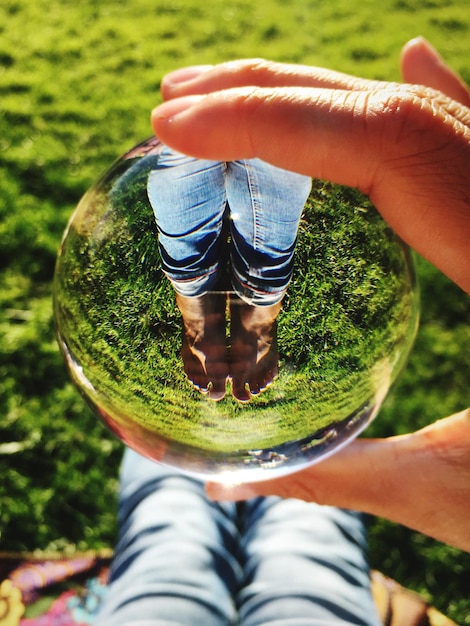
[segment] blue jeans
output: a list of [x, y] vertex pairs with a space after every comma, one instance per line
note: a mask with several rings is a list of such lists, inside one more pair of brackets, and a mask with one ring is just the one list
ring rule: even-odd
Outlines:
[[156, 218], [163, 269], [178, 293], [186, 297], [198, 296], [214, 289], [223, 273], [226, 241], [223, 236], [224, 216], [229, 213], [231, 285], [236, 294], [252, 304], [274, 304], [282, 299], [291, 277], [298, 227], [302, 211], [311, 189], [311, 179], [270, 165], [257, 159], [224, 163], [191, 158], [164, 147], [156, 168], [149, 173], [147, 192]]
[[355, 625], [380, 626], [370, 592], [368, 566], [365, 554], [366, 538], [361, 516], [356, 513], [290, 499], [258, 498], [242, 503], [214, 503], [206, 499], [202, 483], [146, 459], [127, 448], [122, 466], [119, 512], [119, 537], [112, 566], [109, 592], [96, 622], [97, 626], [350, 626]]

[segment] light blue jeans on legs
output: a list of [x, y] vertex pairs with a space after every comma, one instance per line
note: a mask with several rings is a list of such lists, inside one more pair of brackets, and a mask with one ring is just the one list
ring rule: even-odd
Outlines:
[[292, 275], [294, 253], [300, 217], [311, 188], [311, 178], [278, 168], [257, 159], [230, 162], [226, 163], [191, 158], [163, 147], [156, 168], [149, 173], [147, 190], [157, 223], [163, 269], [177, 292], [186, 297], [200, 296], [214, 288], [221, 276], [223, 260], [227, 258], [224, 248], [226, 243], [222, 238], [224, 217], [228, 207], [230, 239], [231, 282], [234, 292], [251, 304], [273, 304], [281, 300]]
[[142, 457], [127, 449], [122, 466], [119, 511], [119, 537], [112, 566], [109, 592], [96, 622], [100, 626], [380, 626], [370, 592], [364, 528], [360, 514], [291, 499], [259, 498], [243, 503], [213, 503], [207, 499], [201, 483]]

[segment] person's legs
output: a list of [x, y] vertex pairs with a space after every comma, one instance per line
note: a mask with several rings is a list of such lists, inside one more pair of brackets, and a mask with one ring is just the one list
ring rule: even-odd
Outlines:
[[157, 167], [149, 173], [147, 192], [154, 213], [159, 235], [159, 242], [163, 270], [171, 281], [177, 292], [186, 297], [198, 296], [210, 291], [219, 279], [222, 241], [221, 237], [224, 213], [226, 208], [225, 175], [226, 166], [224, 163], [197, 159], [180, 154], [165, 147], [159, 156]]
[[275, 167], [258, 159], [252, 159], [227, 163], [226, 186], [227, 200], [230, 210], [230, 224], [232, 239], [231, 257], [232, 265], [232, 284], [235, 292], [250, 304], [267, 306], [279, 302], [287, 289], [292, 273], [295, 248], [300, 218], [311, 189], [311, 178]]
[[276, 320], [281, 308], [281, 301], [291, 278], [296, 240], [300, 218], [311, 188], [311, 179], [270, 165], [258, 159], [228, 163], [226, 179], [227, 199], [230, 209], [230, 223], [232, 239], [231, 254], [232, 285], [234, 292], [230, 299], [231, 326], [230, 371], [233, 395], [240, 401], [246, 402], [267, 388], [278, 375], [277, 325]]
[[225, 163], [194, 159], [175, 152], [165, 147], [160, 154], [157, 166], [149, 175], [147, 192], [154, 212], [159, 234], [159, 244], [163, 270], [170, 280], [176, 292], [177, 303], [183, 319], [183, 339], [181, 353], [186, 374], [190, 382], [200, 391], [216, 401], [224, 397], [227, 377], [229, 373], [226, 345], [225, 314], [226, 304], [225, 296], [214, 292], [222, 274], [225, 256], [222, 238], [224, 213], [226, 208], [225, 175]]
[[122, 466], [119, 511], [119, 537], [111, 570], [109, 592], [96, 622], [97, 626], [190, 626], [197, 623], [206, 626], [227, 626], [238, 623], [233, 599], [241, 574], [236, 554], [239, 538], [236, 523], [236, 508], [234, 504], [215, 504], [207, 500], [202, 483], [184, 476], [144, 458], [127, 449]]
[[264, 499], [260, 498], [246, 502], [245, 527], [241, 529], [244, 555], [244, 584], [238, 598], [240, 626], [376, 626], [380, 624], [370, 590], [369, 571], [366, 555], [366, 537], [361, 515], [352, 512], [291, 499], [283, 500], [273, 497]]

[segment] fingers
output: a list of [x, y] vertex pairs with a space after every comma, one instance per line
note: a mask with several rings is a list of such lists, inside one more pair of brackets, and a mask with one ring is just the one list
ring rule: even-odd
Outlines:
[[465, 290], [470, 291], [469, 263], [470, 213], [468, 209], [470, 156], [469, 128], [465, 123], [469, 113], [466, 108], [423, 88], [406, 85], [393, 88], [387, 87], [382, 90], [352, 91], [338, 89], [291, 87], [266, 88], [244, 87], [203, 95], [193, 95], [168, 101], [153, 111], [152, 121], [155, 134], [172, 148], [195, 157], [226, 161], [257, 157], [280, 167], [317, 178], [357, 188], [366, 193], [390, 225], [401, 238], [440, 269]]
[[[467, 204], [467, 175], [470, 164], [470, 145], [464, 134], [457, 132], [446, 110], [440, 112], [434, 104], [408, 88], [370, 92], [304, 88], [267, 88], [245, 87], [202, 96], [191, 96], [166, 102], [154, 111], [152, 120], [155, 133], [162, 141], [178, 151], [197, 157], [225, 161], [257, 157], [283, 168], [360, 189], [368, 195], [391, 226], [402, 238], [447, 273], [452, 265], [459, 274], [453, 280], [468, 280], [468, 240], [470, 221]], [[441, 180], [448, 180], [443, 190]]]
[[178, 70], [167, 75], [162, 82], [161, 89], [164, 100], [190, 95], [197, 95], [239, 87], [251, 86], [266, 87], [318, 87], [335, 89], [360, 90], [372, 89], [385, 83], [358, 78], [341, 73], [321, 68], [290, 64], [275, 63], [261, 59], [252, 59], [229, 62], [214, 66], [195, 66]]
[[419, 37], [412, 40], [405, 45], [401, 54], [401, 70], [403, 78], [406, 82], [414, 84], [421, 84], [432, 88], [441, 91], [449, 97], [467, 106], [470, 106], [470, 92], [468, 88], [459, 76], [447, 66], [436, 50], [423, 37]]
[[172, 92], [178, 93], [179, 96], [186, 95], [179, 87], [187, 84], [191, 85], [197, 77], [209, 71], [214, 66], [210, 65], [198, 65], [196, 66], [184, 67], [174, 71], [164, 77], [161, 86], [161, 91], [164, 99], [169, 99]]
[[[161, 87], [163, 98], [167, 100], [188, 95], [204, 94], [225, 89], [247, 86], [270, 87], [318, 87], [331, 89], [364, 90], [384, 89], [386, 82], [368, 80], [321, 68], [290, 64], [276, 63], [260, 59], [234, 61], [213, 66], [194, 66], [177, 70], [164, 77]], [[410, 41], [404, 46], [401, 56], [401, 69], [404, 80], [411, 84], [420, 84], [441, 91], [458, 102], [470, 107], [470, 91], [460, 77], [447, 66], [434, 48], [421, 36]]]
[[[361, 124], [352, 124], [354, 112], [364, 110], [368, 96], [363, 92], [352, 93], [348, 91], [281, 87], [272, 89], [252, 87], [245, 87], [218, 92], [204, 96], [188, 96], [167, 102], [153, 111], [152, 120], [154, 131], [161, 140], [177, 150], [201, 158], [214, 158], [225, 161], [257, 157], [290, 170], [363, 188], [369, 184], [371, 175], [367, 161], [371, 156], [371, 146], [366, 145], [368, 138]], [[360, 166], [351, 169], [348, 163], [351, 159], [360, 160]]]
[[383, 499], [383, 494], [393, 487], [394, 475], [390, 472], [389, 467], [395, 467], [395, 440], [364, 440], [360, 439], [352, 442], [342, 450], [321, 462], [302, 471], [275, 479], [254, 483], [228, 486], [216, 483], [208, 483], [205, 488], [210, 498], [217, 500], [245, 500], [253, 497], [275, 495], [283, 497], [291, 497], [307, 501], [314, 501], [321, 504], [350, 508], [372, 513], [371, 508], [377, 513]]

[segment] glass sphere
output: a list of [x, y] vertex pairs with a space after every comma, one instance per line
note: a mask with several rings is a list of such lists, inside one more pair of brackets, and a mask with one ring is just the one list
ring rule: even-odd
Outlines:
[[[291, 472], [324, 458], [359, 434], [375, 416], [411, 349], [418, 324], [418, 299], [411, 253], [385, 223], [365, 196], [352, 189], [315, 180], [300, 221], [292, 278], [275, 323], [276, 336], [267, 367], [244, 389], [236, 391], [229, 370], [223, 388], [216, 395], [192, 370], [201, 364], [189, 353], [182, 315], [171, 283], [163, 271], [157, 227], [147, 192], [148, 177], [158, 162], [162, 144], [154, 137], [133, 148], [115, 163], [85, 195], [70, 220], [58, 256], [54, 284], [54, 311], [59, 342], [74, 384], [95, 412], [125, 443], [143, 455], [201, 478], [227, 482], [259, 480]], [[226, 285], [213, 293], [214, 298], [241, 303]], [[238, 310], [223, 306], [228, 329]], [[235, 341], [227, 330], [227, 360]]]

